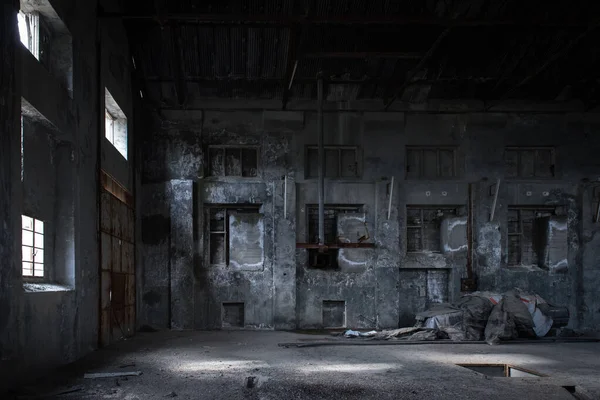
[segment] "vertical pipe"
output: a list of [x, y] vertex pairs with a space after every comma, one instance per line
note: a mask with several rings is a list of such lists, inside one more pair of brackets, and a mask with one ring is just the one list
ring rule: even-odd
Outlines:
[[490, 222], [492, 222], [494, 218], [495, 214], [496, 207], [497, 203], [498, 195], [500, 184], [500, 178], [498, 178], [496, 185], [494, 197], [491, 214], [490, 215]]
[[287, 171], [286, 174], [284, 178], [284, 194], [283, 198], [284, 202], [284, 219], [287, 219]]
[[393, 194], [394, 186], [394, 176], [392, 176], [390, 185], [390, 189], [388, 207], [388, 211], [387, 218], [389, 221], [391, 214], [391, 210]]
[[324, 223], [324, 186], [325, 164], [324, 136], [323, 117], [323, 75], [321, 71], [317, 75], [318, 112], [318, 186], [319, 208], [319, 244], [323, 246], [325, 240]]

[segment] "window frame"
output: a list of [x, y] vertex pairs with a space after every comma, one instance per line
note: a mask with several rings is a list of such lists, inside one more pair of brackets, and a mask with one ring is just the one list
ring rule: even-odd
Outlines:
[[[44, 280], [48, 277], [45, 260], [45, 224], [43, 220], [23, 214], [21, 220], [21, 246], [22, 250], [21, 265], [21, 274], [24, 280], [28, 280], [37, 281]], [[30, 232], [32, 235], [32, 244], [30, 245], [24, 244], [23, 239], [25, 232]], [[31, 275], [25, 274], [25, 263], [31, 264]], [[42, 250], [42, 258], [41, 262], [36, 262], [36, 252]], [[42, 275], [35, 275], [36, 265], [41, 265]], [[32, 226], [31, 228], [26, 228], [24, 222], [26, 218], [31, 220]], [[26, 249], [32, 253], [30, 260], [26, 259], [25, 254]], [[38, 231], [38, 223], [41, 223], [41, 231]], [[39, 247], [38, 239], [41, 240], [41, 247]]]
[[[556, 206], [537, 206], [539, 205], [528, 206], [510, 205], [507, 209], [506, 249], [506, 266], [510, 268], [526, 267], [535, 266], [539, 266], [539, 259], [538, 261], [538, 265], [532, 264], [523, 264], [523, 260], [525, 252], [524, 240], [525, 236], [523, 226], [524, 220], [522, 216], [522, 211], [531, 211], [535, 213], [539, 212], [551, 214], [548, 216], [556, 216]], [[519, 238], [519, 246], [518, 263], [510, 263], [510, 237], [515, 237]], [[511, 232], [509, 219], [511, 211], [517, 211], [518, 232]], [[532, 226], [531, 243], [532, 249], [534, 246], [534, 231], [533, 233], [534, 226]], [[533, 216], [533, 222], [535, 219], [543, 217]]]
[[[505, 175], [507, 180], [551, 180], [557, 178], [556, 163], [556, 148], [553, 146], [506, 146], [504, 149], [504, 159], [503, 157]], [[539, 150], [550, 151], [551, 155], [551, 176], [540, 176], [536, 175], [537, 162], [536, 164]], [[522, 153], [527, 152], [528, 151], [534, 151], [533, 170], [533, 176], [523, 176], [521, 173], [522, 157]], [[517, 152], [517, 175], [508, 175], [507, 151]]]
[[[256, 145], [209, 145], [205, 147], [207, 148], [206, 155], [207, 177], [215, 179], [222, 178], [232, 178], [255, 179], [259, 178], [261, 175], [260, 160], [260, 146]], [[240, 161], [241, 175], [228, 175], [226, 167], [226, 154], [227, 150], [238, 150], [240, 153]], [[256, 174], [253, 176], [244, 176], [244, 171], [243, 156], [244, 150], [253, 150], [256, 154]], [[212, 150], [221, 150], [223, 153], [223, 175], [214, 175], [212, 168], [212, 159], [211, 154]]]
[[[207, 265], [213, 267], [229, 267], [230, 260], [229, 249], [229, 217], [231, 212], [242, 212], [263, 215], [260, 211], [261, 205], [259, 204], [241, 204], [237, 205], [233, 204], [205, 204], [204, 208], [205, 224], [204, 222], [205, 242], [205, 252], [204, 259]], [[213, 234], [216, 235], [223, 235], [223, 240], [225, 263], [213, 263], [211, 257], [211, 238]], [[211, 228], [211, 210], [223, 210], [225, 214], [222, 231], [216, 231]]]
[[[114, 147], [115, 145], [115, 124], [117, 120], [117, 119], [106, 107], [105, 109], [105, 137]], [[111, 130], [111, 137], [108, 136], [108, 129], [107, 125], [109, 120], [110, 120]]]
[[[444, 205], [407, 205], [406, 208], [405, 232], [406, 236], [406, 255], [414, 254], [435, 253], [442, 253], [441, 242], [437, 250], [424, 249], [425, 228], [427, 224], [423, 223], [424, 219], [424, 211], [428, 210], [432, 211], [443, 210], [444, 216], [451, 215], [446, 212], [453, 209], [453, 216], [457, 217], [461, 215], [459, 209], [464, 206]], [[409, 250], [408, 244], [409, 232], [412, 229], [420, 229], [420, 250]], [[408, 218], [409, 210], [418, 210], [420, 213], [421, 225], [409, 225]], [[440, 225], [437, 227], [439, 235], [441, 235]]]
[[[308, 268], [321, 269], [339, 269], [337, 262], [337, 256], [340, 249], [329, 249], [324, 253], [317, 249], [308, 249]], [[332, 209], [335, 213], [333, 225], [334, 232], [333, 233], [334, 237], [337, 237], [337, 217], [340, 212], [347, 213], [364, 213], [364, 204], [325, 204], [325, 212]], [[315, 210], [318, 218], [318, 204], [305, 204], [306, 214], [306, 239], [307, 243], [318, 243], [318, 237], [316, 242], [311, 239], [311, 216]], [[323, 266], [319, 266], [311, 261], [317, 258], [320, 254], [323, 258], [328, 257], [330, 264]], [[325, 244], [330, 244], [325, 240]], [[318, 220], [317, 221], [317, 230], [318, 228]], [[327, 238], [327, 231], [325, 235]], [[316, 235], [318, 236], [318, 231]]]
[[[459, 178], [458, 167], [458, 146], [432, 146], [408, 145], [405, 149], [405, 180], [449, 180]], [[424, 175], [425, 165], [424, 151], [436, 151], [436, 176], [434, 177]], [[441, 151], [450, 151], [452, 154], [452, 174], [449, 176], [441, 176]], [[419, 175], [415, 177], [410, 176], [411, 173], [409, 169], [409, 152], [416, 151], [420, 152], [419, 160]]]
[[[359, 146], [347, 145], [324, 145], [325, 154], [327, 151], [337, 151], [338, 164], [337, 167], [337, 174], [334, 176], [327, 176], [325, 170], [325, 178], [338, 180], [349, 179], [356, 179], [361, 177]], [[342, 176], [342, 151], [348, 151], [350, 150], [354, 152], [355, 170], [353, 176]], [[305, 145], [305, 179], [318, 179], [318, 169], [316, 177], [310, 174], [311, 169], [310, 166], [310, 152], [313, 150], [317, 150], [318, 155], [318, 145]], [[326, 153], [325, 155], [325, 161], [327, 164], [326, 158]]]

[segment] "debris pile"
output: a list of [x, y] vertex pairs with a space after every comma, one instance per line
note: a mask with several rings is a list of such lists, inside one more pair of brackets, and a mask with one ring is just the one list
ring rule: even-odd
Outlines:
[[[486, 292], [477, 292], [464, 295], [457, 304], [440, 303], [423, 312], [416, 314], [417, 323], [412, 327], [406, 327], [392, 330], [361, 332], [349, 330], [344, 333], [346, 338], [363, 337], [379, 340], [398, 340], [421, 341], [446, 340], [459, 341], [479, 341], [484, 340], [489, 344], [497, 344], [501, 341], [523, 338], [543, 337], [549, 332], [554, 323], [552, 313], [556, 314], [557, 308], [551, 306], [539, 295], [526, 293], [519, 289], [515, 289], [501, 294]], [[569, 313], [565, 308], [557, 310], [565, 314]]]

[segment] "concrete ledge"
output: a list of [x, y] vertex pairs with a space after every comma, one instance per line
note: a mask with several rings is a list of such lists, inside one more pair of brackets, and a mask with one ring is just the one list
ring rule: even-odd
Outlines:
[[24, 293], [29, 293], [52, 292], [67, 292], [74, 291], [74, 288], [66, 285], [57, 284], [53, 283], [39, 283], [27, 282], [23, 284]]

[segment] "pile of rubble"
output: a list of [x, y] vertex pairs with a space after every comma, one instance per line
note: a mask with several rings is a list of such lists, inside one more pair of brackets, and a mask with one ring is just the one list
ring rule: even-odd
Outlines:
[[389, 340], [428, 341], [435, 340], [474, 341], [484, 340], [490, 344], [496, 344], [501, 341], [519, 338], [532, 338], [546, 336], [555, 323], [553, 316], [561, 318], [558, 325], [564, 325], [568, 320], [568, 309], [553, 307], [537, 294], [529, 294], [518, 289], [514, 289], [502, 294], [486, 292], [477, 292], [464, 295], [457, 304], [438, 304], [426, 311], [416, 314], [417, 321], [414, 327], [406, 327], [392, 330], [361, 332], [349, 330], [344, 333], [344, 337], [366, 337], [374, 339]]

